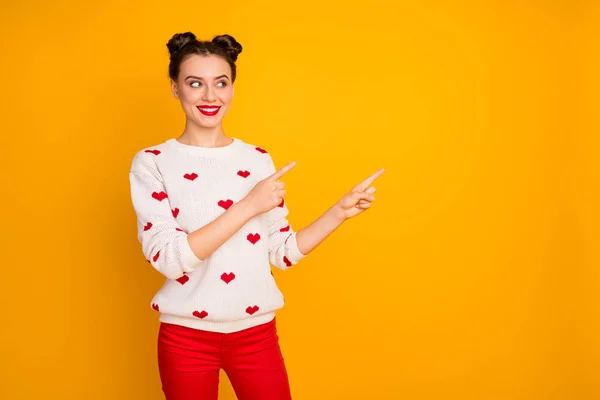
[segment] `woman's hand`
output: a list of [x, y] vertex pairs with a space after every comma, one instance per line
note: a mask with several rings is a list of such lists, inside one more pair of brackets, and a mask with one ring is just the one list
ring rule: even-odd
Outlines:
[[274, 173], [270, 176], [258, 182], [243, 200], [253, 216], [256, 216], [269, 211], [281, 204], [282, 200], [286, 193], [284, 189], [285, 183], [279, 181], [287, 172], [295, 166], [296, 162], [291, 162]]
[[347, 219], [360, 214], [366, 210], [371, 206], [371, 202], [375, 200], [373, 194], [376, 190], [374, 186], [370, 186], [372, 182], [382, 174], [385, 170], [382, 168], [357, 185], [348, 193], [341, 198], [335, 206], [338, 208], [339, 212], [343, 219]]

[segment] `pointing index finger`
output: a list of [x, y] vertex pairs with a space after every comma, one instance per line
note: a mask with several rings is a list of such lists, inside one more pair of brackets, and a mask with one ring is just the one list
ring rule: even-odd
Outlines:
[[270, 179], [277, 181], [278, 180], [282, 177], [291, 169], [296, 165], [295, 161], [289, 163], [271, 175]]
[[376, 178], [377, 178], [386, 170], [383, 168], [380, 169], [355, 187], [355, 190], [362, 191], [366, 190]]

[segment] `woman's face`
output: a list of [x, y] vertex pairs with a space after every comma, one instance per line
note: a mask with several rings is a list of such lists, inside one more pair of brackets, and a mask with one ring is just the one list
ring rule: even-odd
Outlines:
[[179, 100], [188, 120], [193, 121], [203, 127], [210, 128], [218, 126], [229, 109], [234, 93], [231, 77], [231, 69], [228, 63], [221, 57], [214, 55], [193, 55], [181, 63], [179, 76], [177, 82], [171, 81], [171, 87], [174, 97]]

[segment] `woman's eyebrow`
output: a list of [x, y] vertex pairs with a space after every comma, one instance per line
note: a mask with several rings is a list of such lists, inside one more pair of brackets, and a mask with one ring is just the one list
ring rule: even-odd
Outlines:
[[[192, 75], [188, 76], [184, 79], [186, 80], [190, 78], [198, 79], [199, 80], [203, 80], [203, 78]], [[214, 78], [215, 79], [225, 78], [229, 79], [227, 75], [221, 75]]]

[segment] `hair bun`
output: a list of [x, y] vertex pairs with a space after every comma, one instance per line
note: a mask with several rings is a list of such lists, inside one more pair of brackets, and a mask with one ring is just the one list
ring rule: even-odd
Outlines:
[[233, 36], [227, 34], [215, 36], [212, 40], [212, 43], [224, 49], [227, 53], [231, 59], [234, 63], [237, 59], [238, 55], [242, 52], [242, 48], [241, 44], [237, 42]]
[[177, 33], [168, 41], [167, 46], [171, 57], [182, 49], [186, 45], [191, 42], [196, 41], [196, 36], [191, 32], [186, 32], [184, 33]]

